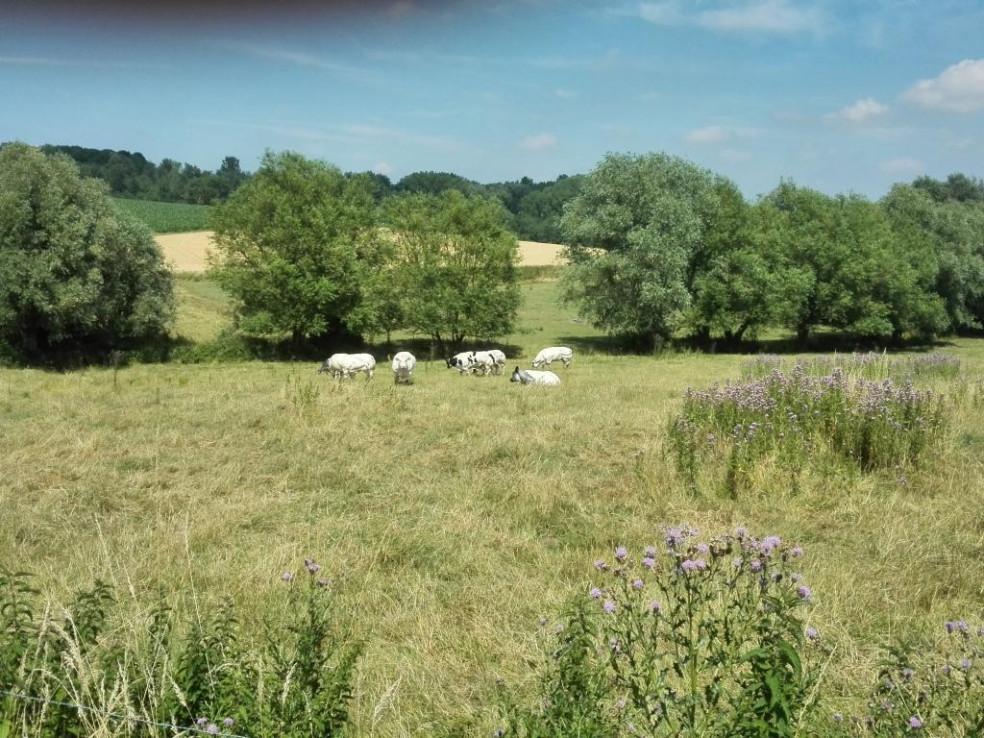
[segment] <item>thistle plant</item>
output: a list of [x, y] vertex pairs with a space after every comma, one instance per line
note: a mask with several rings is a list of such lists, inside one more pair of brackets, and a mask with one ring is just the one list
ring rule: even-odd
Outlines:
[[[579, 659], [568, 665], [580, 675], [571, 681], [581, 692], [565, 691], [556, 669], [547, 669], [546, 698], [538, 709], [511, 712], [507, 734], [538, 736], [575, 734], [557, 716], [610, 715], [609, 735], [667, 736], [783, 736], [796, 734], [814, 706], [816, 674], [804, 652], [821, 648], [819, 632], [803, 623], [813, 593], [795, 570], [803, 549], [787, 545], [777, 536], [753, 539], [744, 530], [702, 541], [691, 527], [668, 528], [661, 542], [638, 550], [617, 547], [612, 560], [595, 562], [599, 580], [587, 590], [588, 615], [577, 614], [561, 631], [561, 640], [571, 628], [579, 637], [565, 642], [582, 644]], [[571, 656], [572, 648], [559, 648], [554, 658]], [[583, 647], [585, 637], [590, 639], [590, 650]]]
[[[831, 373], [835, 369], [840, 369], [845, 375], [853, 378], [880, 379], [890, 378], [901, 379], [931, 378], [954, 379], [960, 375], [961, 362], [959, 358], [938, 352], [893, 358], [884, 353], [874, 352], [855, 352], [850, 354], [835, 354], [816, 357], [810, 360], [799, 359], [789, 362], [790, 369], [797, 367], [808, 374], [819, 376]], [[781, 357], [771, 354], [761, 354], [743, 364], [741, 370], [742, 378], [758, 378], [766, 376], [777, 370], [782, 370], [786, 364]]]
[[727, 459], [729, 491], [734, 495], [742, 485], [742, 478], [756, 461], [771, 455], [784, 468], [801, 469], [816, 454], [826, 452], [865, 471], [914, 465], [941, 433], [945, 425], [946, 411], [942, 396], [930, 390], [916, 390], [909, 381], [900, 385], [887, 378], [879, 382], [862, 379], [850, 379], [837, 367], [829, 376], [815, 377], [798, 365], [787, 375], [776, 369], [764, 378], [714, 387], [704, 391], [687, 390], [682, 411], [672, 424], [669, 432], [680, 470], [693, 481], [703, 462]]

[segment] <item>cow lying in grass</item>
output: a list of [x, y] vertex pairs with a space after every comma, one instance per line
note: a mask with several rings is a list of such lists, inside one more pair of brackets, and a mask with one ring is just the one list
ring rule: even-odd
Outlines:
[[556, 386], [561, 384], [560, 378], [554, 372], [546, 370], [541, 371], [533, 370], [522, 370], [517, 366], [511, 376], [510, 382], [518, 382], [524, 385]]

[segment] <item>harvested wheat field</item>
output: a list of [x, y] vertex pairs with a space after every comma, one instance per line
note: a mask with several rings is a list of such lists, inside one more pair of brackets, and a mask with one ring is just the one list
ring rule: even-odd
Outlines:
[[[212, 231], [205, 230], [181, 233], [159, 234], [155, 236], [155, 240], [162, 250], [166, 260], [176, 272], [204, 272], [207, 266], [206, 257], [212, 237]], [[564, 245], [529, 241], [519, 241], [520, 263], [524, 266], [544, 266], [561, 265], [565, 263], [563, 256]]]

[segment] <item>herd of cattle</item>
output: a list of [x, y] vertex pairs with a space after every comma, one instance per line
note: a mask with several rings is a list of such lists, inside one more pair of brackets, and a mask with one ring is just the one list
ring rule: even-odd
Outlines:
[[[560, 378], [554, 372], [541, 369], [559, 360], [568, 368], [573, 360], [573, 350], [567, 347], [549, 347], [541, 350], [532, 362], [533, 369], [523, 370], [516, 366], [509, 381], [535, 385], [560, 385]], [[447, 360], [447, 366], [458, 370], [460, 374], [501, 375], [506, 362], [506, 356], [500, 349], [489, 350], [460, 352]], [[335, 378], [349, 378], [360, 373], [366, 374], [367, 380], [373, 377], [377, 360], [369, 353], [352, 354], [335, 353], [323, 362], [317, 373], [328, 373]], [[416, 359], [410, 352], [402, 351], [393, 356], [391, 363], [395, 384], [412, 384]]]

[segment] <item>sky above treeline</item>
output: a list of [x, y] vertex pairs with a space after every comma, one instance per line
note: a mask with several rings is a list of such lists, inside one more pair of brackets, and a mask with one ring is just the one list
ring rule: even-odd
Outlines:
[[984, 2], [967, 0], [661, 0], [650, 2], [535, 0], [338, 2], [233, 0], [151, 2], [6, 0], [0, 4], [0, 139], [139, 151], [155, 162], [166, 156], [214, 170], [226, 155], [239, 156], [245, 169], [255, 169], [264, 150], [292, 149], [348, 170], [375, 170], [395, 179], [416, 170], [450, 171], [483, 182], [588, 172], [606, 152], [664, 151], [684, 157], [733, 179], [750, 198], [768, 192], [784, 177], [827, 192], [852, 191], [879, 198], [894, 183], [925, 174], [940, 177], [954, 171], [984, 176]]

